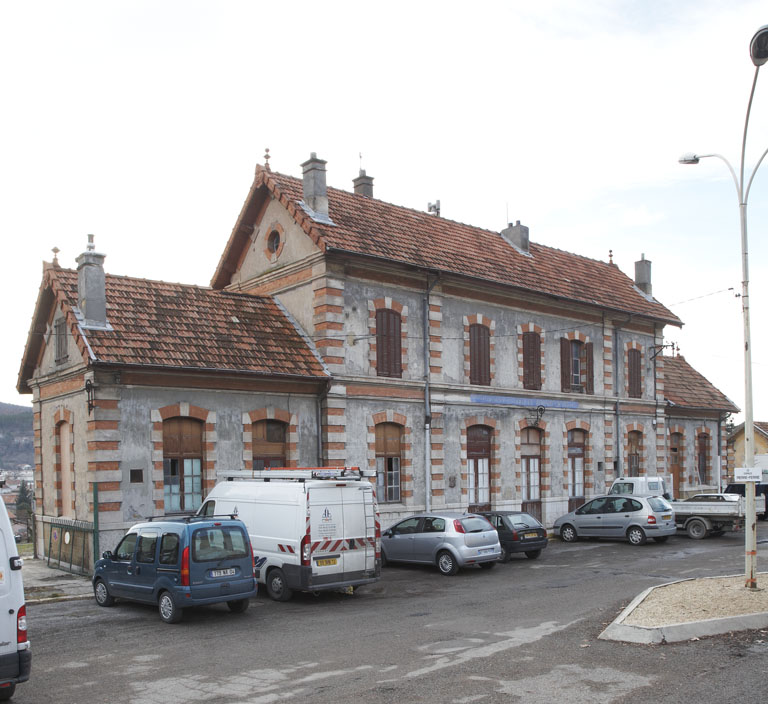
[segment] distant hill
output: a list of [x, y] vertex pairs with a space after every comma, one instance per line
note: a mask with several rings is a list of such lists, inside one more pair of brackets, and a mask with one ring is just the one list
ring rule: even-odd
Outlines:
[[8, 404], [0, 402], [0, 469], [13, 469], [21, 465], [34, 465], [33, 415], [31, 407]]

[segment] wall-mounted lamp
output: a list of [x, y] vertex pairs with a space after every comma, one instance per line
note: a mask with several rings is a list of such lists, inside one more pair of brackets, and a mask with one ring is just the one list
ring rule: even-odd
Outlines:
[[96, 387], [90, 379], [85, 380], [85, 389], [87, 396], [87, 404], [89, 415], [95, 407], [95, 391]]
[[545, 412], [545, 406], [540, 405], [527, 417], [528, 423], [530, 427], [538, 427], [541, 419]]

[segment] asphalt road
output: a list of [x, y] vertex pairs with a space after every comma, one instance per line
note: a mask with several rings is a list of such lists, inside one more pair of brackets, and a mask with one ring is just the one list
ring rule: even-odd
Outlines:
[[[646, 587], [680, 578], [744, 573], [743, 537], [731, 534], [698, 542], [679, 536], [666, 543], [633, 547], [625, 543], [581, 541], [570, 545], [553, 542], [538, 561], [519, 558], [488, 571], [471, 569], [449, 578], [426, 566], [386, 567], [381, 581], [350, 596], [340, 594], [298, 595], [289, 603], [274, 603], [264, 596], [254, 600], [246, 614], [231, 614], [225, 606], [189, 610], [180, 625], [164, 625], [152, 607], [122, 603], [106, 610], [86, 601], [29, 606], [28, 620], [33, 649], [32, 679], [18, 687], [14, 702], [57, 703], [154, 704], [308, 702], [428, 702], [464, 704], [479, 702], [573, 703], [648, 702], [763, 702], [768, 696], [768, 630], [727, 635], [674, 645], [644, 646], [599, 641], [596, 637], [627, 603]], [[768, 570], [768, 524], [759, 523], [759, 566]]]

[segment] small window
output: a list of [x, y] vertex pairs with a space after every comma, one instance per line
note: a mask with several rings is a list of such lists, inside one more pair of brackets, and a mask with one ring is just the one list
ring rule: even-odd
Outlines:
[[166, 533], [162, 538], [159, 559], [159, 563], [165, 565], [175, 565], [178, 563], [179, 549], [179, 535], [174, 533]]
[[146, 531], [141, 533], [138, 543], [138, 547], [136, 555], [136, 562], [149, 563], [154, 562], [156, 548], [159, 536], [157, 531]]
[[66, 318], [62, 317], [54, 322], [55, 352], [55, 363], [58, 364], [66, 361], [68, 357], [67, 344]]
[[281, 237], [279, 232], [276, 230], [272, 230], [269, 234], [267, 240], [267, 250], [272, 254], [276, 254], [280, 246]]
[[136, 533], [129, 533], [121, 540], [116, 549], [114, 554], [116, 560], [125, 561], [130, 561], [133, 557], [135, 551], [138, 534]]
[[143, 483], [143, 469], [130, 469], [130, 483]]

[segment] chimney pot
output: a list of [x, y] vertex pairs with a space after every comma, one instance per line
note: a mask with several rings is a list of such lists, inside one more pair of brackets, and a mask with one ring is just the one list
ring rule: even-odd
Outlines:
[[327, 217], [329, 213], [326, 180], [326, 160], [318, 159], [315, 152], [312, 152], [309, 159], [301, 165], [303, 170], [303, 194], [304, 202], [311, 210], [320, 215]]
[[107, 327], [106, 307], [105, 276], [103, 264], [106, 255], [95, 252], [95, 246], [93, 242], [93, 235], [88, 235], [88, 249], [77, 257], [78, 287], [78, 305], [84, 320], [85, 327]]
[[367, 176], [364, 169], [359, 169], [359, 176], [353, 180], [354, 189], [354, 193], [369, 198], [373, 198], [373, 177]]
[[652, 296], [651, 269], [651, 261], [646, 259], [644, 254], [642, 254], [641, 259], [635, 262], [635, 286], [648, 296]]

